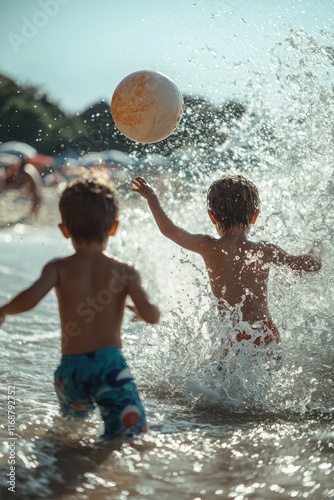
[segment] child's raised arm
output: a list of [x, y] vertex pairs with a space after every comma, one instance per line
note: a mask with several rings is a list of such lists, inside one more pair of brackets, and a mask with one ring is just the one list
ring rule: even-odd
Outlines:
[[143, 177], [136, 177], [132, 182], [135, 187], [131, 190], [138, 193], [147, 200], [149, 207], [158, 226], [162, 234], [184, 248], [195, 252], [202, 253], [203, 249], [208, 242], [208, 236], [200, 234], [193, 234], [174, 224], [161, 206], [160, 202], [156, 193], [152, 187], [146, 181]]
[[57, 270], [55, 262], [49, 262], [43, 269], [40, 278], [36, 281], [27, 289], [23, 291], [9, 302], [0, 308], [0, 324], [2, 324], [6, 315], [19, 314], [28, 311], [37, 305], [41, 300], [57, 283]]
[[322, 265], [322, 259], [323, 247], [321, 242], [315, 241], [307, 254], [299, 255], [295, 256], [288, 253], [283, 250], [279, 247], [275, 245], [270, 244], [268, 247], [271, 254], [271, 259], [273, 263], [279, 264], [283, 264], [289, 266], [293, 270], [299, 272], [314, 272], [320, 270]]

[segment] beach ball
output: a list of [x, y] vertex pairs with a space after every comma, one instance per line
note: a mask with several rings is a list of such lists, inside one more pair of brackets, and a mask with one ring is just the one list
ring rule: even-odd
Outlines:
[[177, 127], [181, 119], [183, 108], [183, 98], [175, 83], [168, 77], [162, 73], [146, 70], [132, 73], [123, 79], [116, 88], [113, 94], [111, 104], [111, 113], [114, 121], [118, 129], [128, 138], [134, 141], [142, 143], [153, 143], [161, 141], [171, 135]]

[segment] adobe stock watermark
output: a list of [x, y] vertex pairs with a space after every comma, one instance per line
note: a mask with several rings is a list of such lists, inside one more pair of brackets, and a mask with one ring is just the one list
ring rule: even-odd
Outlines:
[[16, 432], [16, 385], [12, 385], [7, 387], [7, 400], [8, 422], [8, 463], [7, 484], [8, 485], [7, 489], [13, 493], [17, 492], [16, 491], [16, 439], [17, 441]]
[[7, 37], [15, 53], [16, 53], [39, 33], [40, 29], [44, 28], [52, 18], [56, 16], [62, 6], [68, 4], [70, 0], [39, 0], [38, 3], [40, 9], [36, 10], [31, 17], [22, 17], [19, 32], [8, 32]]
[[[121, 273], [114, 269], [111, 274], [112, 275], [106, 287], [98, 291], [95, 297], [88, 297], [77, 306], [76, 311], [77, 315], [84, 318], [85, 323], [89, 324], [93, 321], [97, 313], [101, 312], [112, 302], [114, 295], [122, 292], [135, 277], [135, 273], [127, 273], [126, 269], [122, 267]], [[62, 348], [64, 348], [68, 345], [70, 338], [76, 337], [83, 332], [75, 321], [70, 321], [65, 326], [62, 333]]]

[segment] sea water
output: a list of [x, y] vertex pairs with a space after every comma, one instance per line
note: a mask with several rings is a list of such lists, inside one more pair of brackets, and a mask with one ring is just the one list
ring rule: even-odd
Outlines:
[[[114, 255], [137, 264], [148, 292], [163, 311], [161, 323], [155, 327], [132, 321], [130, 313], [126, 313], [123, 330], [124, 351], [140, 390], [150, 426], [149, 433], [126, 443], [97, 443], [96, 438], [102, 429], [98, 412], [83, 423], [65, 421], [60, 417], [53, 385], [53, 373], [59, 361], [60, 334], [56, 300], [53, 291], [30, 313], [8, 318], [0, 330], [1, 352], [1, 498], [44, 499], [214, 499], [280, 499], [293, 498], [334, 499], [333, 284], [333, 96], [331, 86], [333, 51], [326, 43], [317, 42], [304, 33], [292, 33], [290, 39], [274, 55], [275, 70], [284, 99], [279, 108], [271, 109], [263, 102], [258, 84], [253, 86], [248, 113], [231, 127], [228, 141], [212, 150], [204, 148], [182, 151], [154, 181], [162, 192], [162, 202], [176, 222], [191, 231], [214, 234], [206, 214], [205, 192], [211, 182], [224, 172], [240, 173], [250, 178], [260, 188], [261, 214], [249, 237], [270, 241], [293, 253], [306, 253], [316, 238], [324, 243], [323, 266], [321, 272], [300, 276], [284, 268], [272, 268], [269, 285], [269, 299], [272, 316], [281, 333], [281, 365], [274, 365], [266, 354], [245, 341], [238, 352], [232, 347], [225, 360], [224, 370], [219, 369], [222, 356], [221, 340], [229, 329], [229, 318], [219, 322], [202, 259], [179, 248], [160, 235], [143, 200], [126, 193], [131, 187], [122, 186], [123, 206], [119, 233], [109, 241], [108, 250]], [[55, 227], [35, 227], [20, 224], [0, 231], [0, 304], [37, 278], [43, 265], [50, 259], [68, 254], [72, 250]], [[15, 407], [7, 420], [7, 407], [15, 398]], [[11, 479], [15, 485], [15, 494], [8, 490]], [[295, 54], [286, 53], [292, 46]], [[10, 469], [13, 458], [16, 470]]]

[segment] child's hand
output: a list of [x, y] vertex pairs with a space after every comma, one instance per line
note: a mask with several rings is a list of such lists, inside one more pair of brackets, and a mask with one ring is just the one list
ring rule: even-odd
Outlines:
[[5, 319], [5, 315], [2, 309], [0, 307], [0, 325], [2, 325], [4, 323]]
[[139, 176], [130, 182], [136, 187], [131, 190], [135, 192], [136, 192], [146, 199], [148, 199], [153, 196], [157, 196], [153, 188], [150, 184], [149, 185], [145, 179], [146, 178], [140, 177]]
[[131, 318], [131, 322], [137, 321], [141, 321], [142, 319], [137, 309], [134, 305], [126, 305], [127, 308], [134, 313], [134, 315], [132, 319]]

